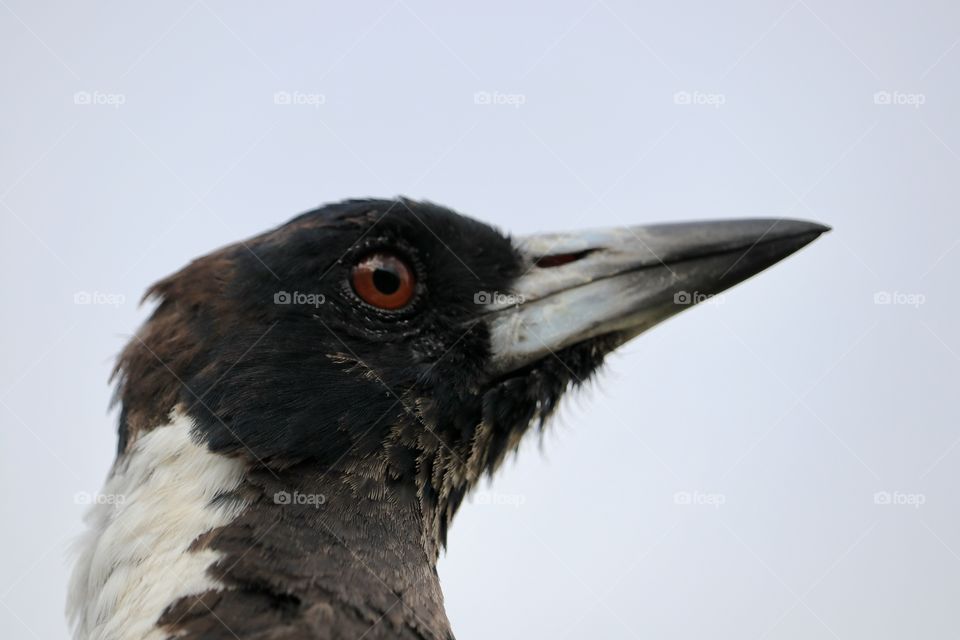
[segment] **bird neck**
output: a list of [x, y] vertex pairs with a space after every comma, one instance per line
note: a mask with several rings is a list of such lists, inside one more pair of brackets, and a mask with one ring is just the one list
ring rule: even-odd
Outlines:
[[366, 469], [359, 459], [349, 457], [332, 466], [305, 463], [276, 470], [212, 452], [192, 437], [190, 418], [175, 415], [173, 421], [142, 436], [119, 458], [101, 495], [115, 500], [98, 500], [88, 515], [89, 531], [80, 544], [81, 554], [74, 571], [69, 604], [78, 639], [140, 637], [152, 640], [170, 637], [212, 640], [267, 636], [279, 639], [362, 637], [446, 640], [452, 638], [435, 569], [439, 546], [430, 507], [425, 507], [414, 482], [387, 479]]
[[324, 470], [299, 467], [281, 471], [257, 470], [248, 473], [241, 488], [249, 505], [233, 522], [211, 533], [204, 544], [221, 555], [211, 572], [224, 587], [198, 595], [210, 608], [196, 606], [196, 596], [182, 598], [166, 611], [161, 621], [169, 630], [189, 638], [251, 637], [260, 629], [290, 630], [277, 638], [338, 637], [452, 639], [436, 571], [437, 543], [429, 537], [414, 488], [380, 486], [341, 469]]

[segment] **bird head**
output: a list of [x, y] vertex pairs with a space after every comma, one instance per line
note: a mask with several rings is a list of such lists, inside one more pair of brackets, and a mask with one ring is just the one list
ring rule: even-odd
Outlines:
[[768, 267], [814, 239], [827, 228], [792, 220], [750, 220], [661, 225], [514, 238], [438, 205], [401, 199], [349, 201], [312, 210], [269, 232], [203, 256], [148, 290], [157, 307], [119, 358], [117, 398], [121, 402], [119, 452], [104, 492], [126, 496], [115, 508], [97, 503], [88, 515], [91, 524], [71, 584], [70, 610], [80, 637], [153, 637], [230, 638], [369, 637], [452, 638], [435, 567], [450, 522], [465, 496], [483, 475], [493, 473], [531, 428], [550, 417], [564, 393], [588, 379], [610, 351], [652, 326]]
[[449, 522], [464, 496], [482, 475], [492, 473], [532, 425], [541, 424], [554, 411], [563, 393], [587, 380], [611, 350], [668, 317], [764, 269], [816, 238], [826, 227], [792, 220], [752, 220], [676, 224], [512, 238], [485, 224], [432, 204], [401, 199], [348, 201], [308, 212], [269, 232], [213, 252], [153, 286], [147, 294], [160, 304], [118, 361], [121, 452], [179, 408], [195, 421], [195, 437], [212, 451], [271, 468], [343, 468], [359, 498], [413, 493], [441, 545]]

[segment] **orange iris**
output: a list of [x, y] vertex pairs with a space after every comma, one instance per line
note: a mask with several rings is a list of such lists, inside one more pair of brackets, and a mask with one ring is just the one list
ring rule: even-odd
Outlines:
[[368, 304], [384, 310], [398, 310], [409, 304], [415, 294], [416, 280], [413, 271], [405, 261], [393, 254], [380, 252], [368, 255], [353, 267], [351, 274], [352, 286], [357, 295]]

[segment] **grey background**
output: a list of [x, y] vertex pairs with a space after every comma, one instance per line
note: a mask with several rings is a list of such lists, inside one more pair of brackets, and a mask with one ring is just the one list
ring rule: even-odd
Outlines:
[[[835, 232], [720, 299], [679, 316], [622, 349], [592, 387], [572, 398], [543, 439], [531, 438], [495, 481], [461, 511], [439, 570], [458, 638], [934, 638], [960, 635], [960, 515], [957, 496], [960, 431], [956, 399], [960, 352], [956, 275], [960, 260], [960, 127], [960, 10], [955, 2], [829, 2], [825, 0], [644, 3], [618, 1], [449, 3], [403, 0], [381, 3], [175, 1], [151, 4], [96, 0], [57, 3], [0, 0], [0, 198], [3, 318], [0, 370], [0, 523], [0, 629], [4, 638], [66, 638], [62, 614], [69, 542], [79, 531], [84, 498], [99, 490], [113, 456], [115, 415], [107, 413], [111, 360], [148, 312], [135, 303], [147, 285], [208, 250], [259, 232], [318, 204], [347, 197], [404, 195], [434, 200], [517, 233], [697, 218], [791, 215], [830, 223]], [[102, 304], [74, 304], [77, 292], [92, 294]], [[894, 303], [874, 303], [886, 291]]]

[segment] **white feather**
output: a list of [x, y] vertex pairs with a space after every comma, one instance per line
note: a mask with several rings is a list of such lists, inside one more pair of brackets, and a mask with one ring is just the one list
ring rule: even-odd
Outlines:
[[169, 635], [155, 625], [164, 610], [177, 599], [224, 587], [206, 573], [208, 568], [221, 558], [215, 550], [189, 551], [190, 545], [198, 536], [233, 521], [245, 506], [236, 500], [212, 502], [218, 494], [236, 489], [244, 475], [242, 461], [211, 453], [191, 437], [193, 420], [174, 411], [170, 423], [143, 434], [116, 463], [98, 499], [85, 516], [88, 529], [76, 546], [81, 550], [69, 584], [68, 609], [76, 640], [161, 640]]

